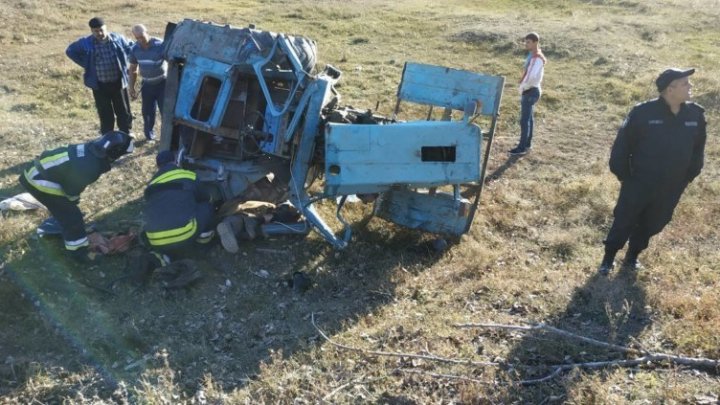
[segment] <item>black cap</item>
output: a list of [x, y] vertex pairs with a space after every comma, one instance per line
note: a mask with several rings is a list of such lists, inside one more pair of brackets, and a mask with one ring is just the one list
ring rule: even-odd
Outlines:
[[90, 28], [99, 28], [105, 25], [104, 19], [100, 17], [94, 17], [88, 21], [90, 22], [88, 23]]
[[160, 167], [166, 164], [174, 162], [175, 158], [174, 153], [169, 150], [164, 150], [166, 151], [161, 151], [156, 157], [156, 164], [159, 168]]
[[683, 70], [676, 68], [669, 68], [662, 72], [657, 78], [655, 82], [659, 93], [667, 88], [670, 84], [674, 80], [689, 76], [695, 72], [694, 68]]

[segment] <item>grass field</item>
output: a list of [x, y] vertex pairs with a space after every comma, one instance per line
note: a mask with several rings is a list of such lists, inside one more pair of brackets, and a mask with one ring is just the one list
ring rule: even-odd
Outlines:
[[[673, 366], [571, 370], [542, 383], [522, 387], [512, 382], [541, 377], [552, 371], [542, 365], [621, 359], [623, 355], [544, 333], [456, 328], [452, 324], [474, 322], [517, 324], [541, 322], [601, 341], [690, 357], [720, 358], [720, 239], [720, 176], [717, 120], [720, 116], [720, 6], [717, 0], [607, 0], [487, 1], [355, 0], [114, 2], [107, 0], [0, 0], [0, 195], [7, 197], [22, 192], [16, 180], [24, 164], [47, 148], [90, 140], [99, 128], [91, 93], [82, 85], [82, 72], [63, 54], [68, 43], [90, 32], [85, 22], [94, 15], [104, 15], [110, 29], [129, 36], [131, 26], [142, 21], [159, 37], [166, 23], [192, 18], [303, 35], [318, 41], [320, 67], [329, 62], [345, 72], [339, 89], [345, 103], [390, 114], [404, 61], [416, 61], [506, 76], [506, 87], [483, 199], [472, 230], [442, 254], [427, 248], [432, 237], [368, 218], [370, 207], [353, 206], [348, 214], [357, 235], [348, 249], [334, 252], [321, 238], [263, 240], [245, 244], [235, 256], [216, 246], [198, 256], [204, 279], [189, 290], [166, 292], [156, 283], [138, 290], [122, 283], [109, 293], [95, 288], [123, 275], [127, 259], [111, 256], [95, 267], [81, 268], [64, 259], [58, 241], [33, 237], [44, 212], [14, 213], [0, 219], [0, 403], [371, 403], [394, 404], [457, 403], [718, 403], [720, 381], [715, 371]], [[642, 258], [646, 268], [638, 273], [616, 272], [605, 278], [595, 274], [619, 186], [607, 168], [610, 147], [623, 117], [634, 104], [655, 96], [653, 80], [667, 66], [696, 67], [694, 99], [705, 107], [709, 124], [705, 169], [685, 193], [670, 225], [654, 239]], [[121, 229], [125, 220], [137, 220], [144, 186], [153, 171], [156, 146], [146, 146], [85, 191], [80, 206], [104, 230]], [[547, 62], [543, 95], [537, 107], [534, 151], [523, 158], [508, 158], [506, 151], [517, 142], [519, 101], [515, 87], [524, 55], [520, 39], [530, 30], [540, 32]], [[428, 355], [502, 363], [501, 367], [441, 363], [419, 358], [377, 356], [342, 349], [325, 341], [310, 322], [313, 312], [318, 326], [335, 342], [365, 350]], [[313, 277], [313, 288], [303, 294], [294, 293], [283, 281], [300, 269]], [[140, 104], [133, 104], [138, 129]], [[333, 206], [321, 207], [330, 216]]]

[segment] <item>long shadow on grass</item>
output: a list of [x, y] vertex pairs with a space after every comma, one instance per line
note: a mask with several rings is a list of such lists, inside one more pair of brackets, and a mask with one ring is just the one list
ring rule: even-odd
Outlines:
[[[417, 232], [400, 229], [396, 231], [357, 229], [357, 239], [343, 252], [336, 251], [314, 234], [305, 239], [283, 238], [251, 241], [242, 245], [240, 254], [230, 255], [217, 244], [194, 254], [205, 277], [187, 289], [168, 291], [155, 281], [139, 289], [121, 281], [108, 291], [109, 281], [126, 275], [127, 263], [123, 257], [112, 257], [93, 267], [78, 266], [66, 260], [59, 240], [29, 240], [8, 267], [12, 272], [13, 286], [0, 299], [3, 308], [16, 308], [23, 317], [1, 316], [5, 338], [22, 344], [0, 346], [0, 356], [13, 358], [13, 369], [0, 367], [0, 394], [19, 394], [29, 379], [45, 373], [53, 375], [57, 382], [44, 392], [36, 393], [36, 399], [52, 402], [81, 393], [114, 399], [112, 392], [122, 380], [137, 388], [143, 378], [157, 385], [171, 368], [174, 372], [173, 383], [186, 393], [196, 393], [206, 375], [227, 390], [242, 386], [259, 374], [262, 363], [312, 348], [319, 337], [309, 321], [313, 312], [327, 333], [334, 333], [391, 301], [395, 290], [393, 279], [395, 270], [421, 271], [440, 257], [429, 248], [428, 237]], [[109, 228], [138, 214], [136, 206], [121, 208], [99, 219]], [[295, 271], [305, 271], [312, 280], [312, 287], [305, 292], [297, 292], [286, 283]], [[82, 372], [89, 365], [92, 372]]]
[[[636, 338], [651, 322], [645, 303], [645, 292], [637, 277], [637, 271], [622, 270], [607, 277], [595, 274], [581, 287], [576, 290], [565, 311], [546, 321], [547, 324], [576, 334], [602, 341], [624, 346], [633, 346]], [[514, 380], [529, 380], [539, 378], [552, 373], [553, 368], [544, 366], [623, 359], [623, 354], [547, 333], [531, 333], [524, 336], [514, 347], [508, 357], [507, 362], [523, 366], [516, 369]], [[549, 382], [510, 389], [508, 401], [518, 401], [524, 403], [539, 403], [552, 396], [566, 398], [567, 390], [572, 387], [572, 378], [557, 377]]]
[[499, 179], [503, 176], [506, 171], [516, 164], [518, 160], [523, 156], [519, 155], [510, 155], [507, 159], [503, 164], [499, 166], [485, 177], [485, 183], [495, 181]]

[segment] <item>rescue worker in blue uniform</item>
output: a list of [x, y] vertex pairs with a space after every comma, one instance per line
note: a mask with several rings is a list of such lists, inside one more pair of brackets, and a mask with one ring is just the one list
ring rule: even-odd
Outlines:
[[700, 174], [703, 165], [706, 136], [706, 123], [703, 107], [690, 101], [692, 85], [688, 77], [694, 73], [694, 69], [683, 70], [672, 68], [662, 72], [655, 81], [660, 97], [634, 106], [619, 131], [612, 148], [609, 165], [611, 171], [621, 181], [621, 189], [614, 212], [614, 221], [605, 240], [605, 253], [599, 268], [601, 274], [607, 274], [612, 270], [616, 253], [629, 241], [628, 249], [622, 267], [635, 270], [641, 267], [638, 257], [641, 252], [648, 247], [650, 238], [661, 231], [671, 220], [675, 207], [688, 184]]
[[171, 151], [163, 151], [156, 156], [158, 171], [152, 178], [145, 190], [144, 221], [144, 236], [155, 258], [153, 266], [158, 267], [168, 265], [171, 256], [182, 255], [183, 251], [195, 244], [208, 244], [214, 236], [214, 210], [210, 195], [201, 188], [196, 173], [178, 167], [175, 163], [175, 157]]
[[111, 131], [95, 140], [82, 144], [71, 145], [44, 152], [29, 165], [19, 178], [20, 184], [39, 201], [46, 206], [61, 227], [66, 251], [75, 259], [82, 262], [89, 261], [89, 242], [82, 213], [78, 206], [80, 195], [87, 186], [95, 181], [104, 173], [110, 171], [112, 163], [125, 154], [132, 152], [133, 144], [131, 136], [121, 131]]

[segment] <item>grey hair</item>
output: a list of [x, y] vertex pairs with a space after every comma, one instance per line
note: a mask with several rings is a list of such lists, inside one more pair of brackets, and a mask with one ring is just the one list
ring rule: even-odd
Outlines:
[[146, 27], [142, 24], [137, 24], [132, 27], [132, 30], [133, 34], [143, 34], [147, 32], [147, 31]]

